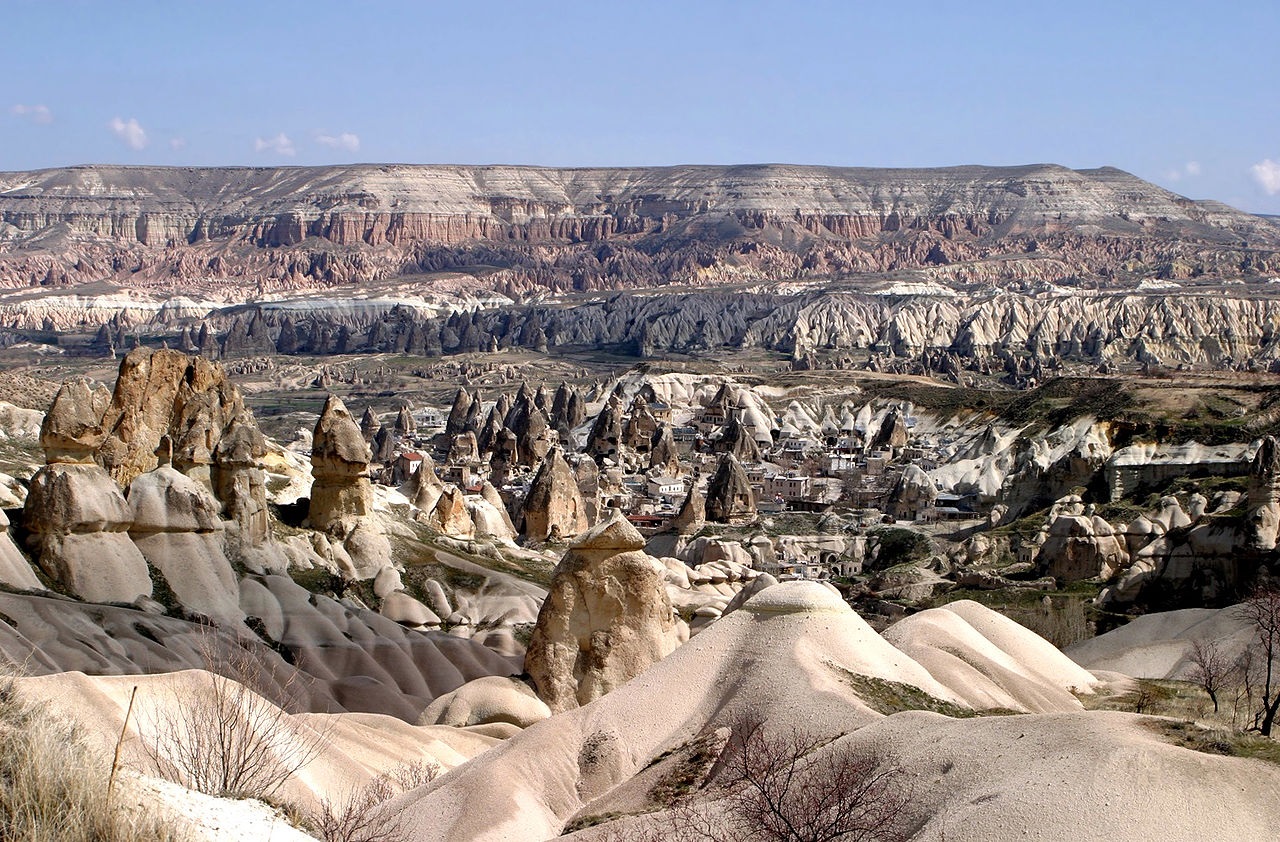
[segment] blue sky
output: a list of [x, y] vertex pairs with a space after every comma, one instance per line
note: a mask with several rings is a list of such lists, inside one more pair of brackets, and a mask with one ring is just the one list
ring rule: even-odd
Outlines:
[[579, 165], [776, 162], [866, 166], [925, 166], [1054, 162], [1076, 167], [1115, 165], [1191, 197], [1219, 199], [1249, 210], [1280, 214], [1279, 0], [1057, 2], [720, 2], [401, 2], [38, 2], [0, 1], [0, 170], [17, 170], [85, 163], [193, 165], [263, 165], [377, 162]]

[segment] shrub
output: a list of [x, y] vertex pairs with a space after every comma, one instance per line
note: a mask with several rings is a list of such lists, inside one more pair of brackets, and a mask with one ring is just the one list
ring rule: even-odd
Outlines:
[[135, 804], [126, 810], [108, 800], [108, 780], [111, 763], [87, 743], [84, 734], [73, 722], [51, 715], [31, 700], [23, 698], [14, 678], [0, 679], [0, 839], [39, 842], [173, 842], [182, 838], [176, 829]]
[[326, 842], [407, 842], [408, 837], [400, 814], [377, 809], [383, 804], [402, 792], [422, 786], [434, 779], [440, 770], [434, 764], [419, 762], [397, 767], [377, 776], [364, 785], [349, 791], [345, 797], [334, 801], [325, 798], [309, 820], [318, 838]]
[[268, 664], [232, 641], [219, 644], [211, 633], [202, 640], [202, 651], [209, 671], [177, 675], [159, 700], [154, 698], [138, 724], [143, 748], [154, 772], [165, 779], [208, 795], [268, 799], [274, 795], [289, 777], [312, 761], [327, 741], [327, 732], [299, 724], [287, 710], [254, 690], [286, 698], [297, 692], [298, 673], [292, 670], [277, 676]]

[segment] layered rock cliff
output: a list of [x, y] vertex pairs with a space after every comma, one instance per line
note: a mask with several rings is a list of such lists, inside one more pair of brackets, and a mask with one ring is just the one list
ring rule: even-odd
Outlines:
[[916, 268], [956, 267], [954, 280], [1169, 277], [1256, 275], [1280, 270], [1280, 228], [1215, 202], [1194, 202], [1111, 168], [1078, 171], [1052, 165], [899, 170], [772, 165], [597, 169], [473, 166], [357, 165], [314, 168], [172, 168], [99, 166], [0, 174], [0, 287], [65, 286], [104, 280], [126, 281], [128, 286], [212, 291], [231, 283], [259, 293], [456, 270], [483, 270], [489, 287], [512, 296], [540, 290], [616, 289], [669, 283], [714, 284], [754, 279], [835, 278]]

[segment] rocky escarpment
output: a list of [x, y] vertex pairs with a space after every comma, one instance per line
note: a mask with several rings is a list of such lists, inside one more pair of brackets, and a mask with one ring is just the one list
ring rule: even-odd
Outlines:
[[262, 292], [368, 281], [405, 275], [499, 267], [484, 283], [509, 296], [536, 290], [616, 289], [673, 282], [702, 284], [756, 279], [833, 278], [914, 268], [949, 267], [961, 279], [1182, 276], [1205, 274], [1235, 277], [1276, 271], [1280, 264], [1280, 233], [1271, 223], [1216, 203], [1190, 201], [1115, 169], [1073, 170], [1051, 165], [901, 170], [766, 165], [599, 169], [362, 165], [341, 167], [254, 169], [88, 167], [0, 174], [0, 286], [70, 285], [116, 278], [136, 286], [212, 290], [229, 281]]
[[[1268, 366], [1280, 356], [1280, 300], [1265, 286], [1201, 295], [1177, 291], [1111, 293], [1074, 290], [982, 291], [977, 293], [877, 294], [837, 290], [745, 295], [711, 292], [658, 295], [618, 294], [573, 305], [508, 306], [441, 316], [403, 304], [390, 304], [379, 312], [348, 313], [300, 298], [284, 306], [265, 304], [214, 312], [205, 322], [210, 343], [227, 358], [272, 353], [298, 354], [393, 353], [436, 356], [526, 347], [552, 351], [601, 348], [641, 357], [761, 348], [790, 355], [798, 365], [813, 367], [862, 367], [936, 375], [957, 381], [975, 373], [1000, 375], [1022, 384], [1066, 363], [1096, 366], [1190, 365], [1219, 369]], [[175, 332], [174, 325], [137, 325], [132, 330], [180, 345], [189, 328]], [[581, 409], [566, 406], [551, 425], [562, 430], [582, 422]], [[464, 429], [473, 396], [467, 395], [466, 406], [454, 406], [454, 426]], [[246, 321], [264, 341], [247, 341]]]

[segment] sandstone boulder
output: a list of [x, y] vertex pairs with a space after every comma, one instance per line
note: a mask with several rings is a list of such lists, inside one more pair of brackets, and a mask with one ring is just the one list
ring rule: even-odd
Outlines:
[[757, 512], [754, 494], [741, 464], [730, 452], [721, 457], [716, 473], [709, 483], [706, 498], [706, 515], [709, 520], [722, 523], [737, 524], [747, 523], [755, 519]]
[[665, 566], [642, 551], [646, 541], [616, 508], [608, 518], [576, 540], [555, 570], [550, 591], [542, 607], [526, 655], [525, 670], [532, 678], [540, 696], [554, 713], [584, 705], [617, 688], [674, 650], [679, 643], [678, 622], [665, 588]]
[[560, 540], [575, 536], [585, 531], [588, 527], [584, 503], [575, 477], [558, 448], [551, 450], [534, 479], [522, 507], [524, 534], [531, 541]]
[[131, 522], [131, 510], [119, 488], [103, 468], [95, 464], [59, 463], [44, 466], [32, 479], [24, 510], [24, 521], [40, 566], [48, 576], [77, 598], [92, 602], [132, 603], [153, 593], [146, 560], [126, 534]]
[[166, 463], [138, 477], [129, 486], [128, 497], [131, 513], [129, 536], [147, 561], [161, 573], [176, 598], [188, 611], [209, 618], [222, 625], [237, 625], [244, 619], [239, 604], [239, 589], [235, 574], [226, 556], [219, 503], [205, 487]]

